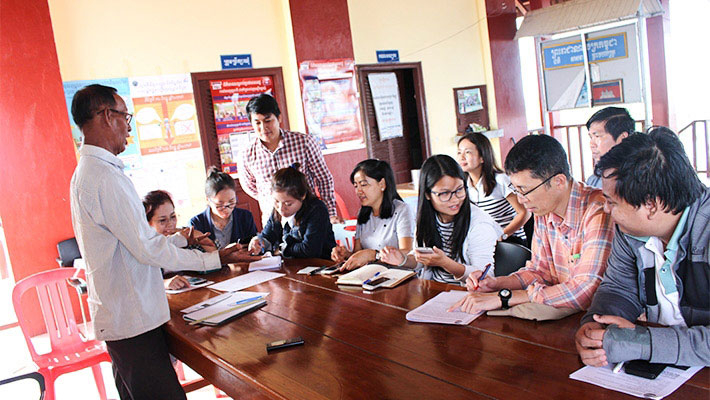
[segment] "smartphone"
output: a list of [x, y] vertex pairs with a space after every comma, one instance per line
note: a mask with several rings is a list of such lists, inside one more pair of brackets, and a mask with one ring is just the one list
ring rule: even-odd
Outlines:
[[368, 290], [374, 290], [378, 288], [379, 286], [383, 284], [389, 280], [389, 278], [385, 277], [379, 277], [375, 279], [366, 284], [363, 284], [363, 289]]
[[667, 364], [651, 363], [647, 361], [643, 360], [632, 360], [634, 361], [629, 361], [624, 364], [624, 371], [628, 374], [648, 379], [654, 379], [669, 365]]
[[266, 348], [267, 352], [288, 347], [300, 345], [304, 344], [304, 340], [300, 337], [294, 337], [294, 338], [279, 340], [271, 342], [266, 344]]
[[203, 278], [197, 277], [188, 277], [187, 279], [190, 285], [198, 285], [206, 282], [207, 280]]
[[428, 254], [434, 253], [433, 249], [429, 247], [416, 247], [415, 250], [416, 251], [421, 253]]

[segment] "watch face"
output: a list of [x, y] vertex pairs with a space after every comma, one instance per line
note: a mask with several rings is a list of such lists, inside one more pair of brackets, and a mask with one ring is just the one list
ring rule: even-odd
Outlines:
[[503, 297], [509, 297], [511, 294], [510, 290], [508, 289], [503, 289], [498, 293]]

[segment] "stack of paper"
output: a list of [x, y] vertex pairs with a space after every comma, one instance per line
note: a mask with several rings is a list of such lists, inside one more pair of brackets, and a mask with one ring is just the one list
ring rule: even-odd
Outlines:
[[207, 300], [180, 311], [186, 314], [182, 318], [192, 324], [217, 325], [231, 319], [267, 304], [265, 298], [268, 293], [258, 292], [236, 292], [232, 293], [226, 293]]
[[260, 260], [249, 263], [249, 271], [266, 270], [272, 270], [281, 268], [282, 260], [281, 256], [274, 256], [270, 257], [265, 257]]
[[226, 280], [210, 286], [210, 288], [221, 291], [237, 291], [277, 278], [284, 276], [286, 274], [266, 271], [255, 271]]
[[450, 291], [440, 293], [422, 305], [406, 314], [406, 320], [413, 322], [436, 323], [444, 324], [467, 325], [483, 313], [474, 314], [470, 314], [457, 310], [449, 312], [447, 310], [466, 295], [467, 291]]

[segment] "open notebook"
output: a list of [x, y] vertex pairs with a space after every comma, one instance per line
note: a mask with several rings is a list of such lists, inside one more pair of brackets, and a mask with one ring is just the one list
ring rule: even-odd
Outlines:
[[384, 266], [376, 264], [369, 264], [352, 271], [339, 277], [335, 284], [342, 285], [355, 285], [359, 286], [364, 284], [367, 280], [373, 280], [379, 278], [387, 278], [388, 280], [378, 285], [378, 287], [392, 288], [416, 274], [413, 270], [407, 270], [392, 268], [388, 268]]

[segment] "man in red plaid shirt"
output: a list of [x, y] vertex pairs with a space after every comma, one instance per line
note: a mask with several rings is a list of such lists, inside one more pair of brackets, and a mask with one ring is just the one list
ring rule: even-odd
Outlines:
[[325, 162], [321, 151], [316, 141], [312, 136], [301, 133], [282, 130], [280, 127], [281, 119], [279, 106], [275, 99], [267, 94], [261, 94], [251, 99], [245, 107], [257, 137], [251, 145], [241, 151], [238, 167], [238, 178], [244, 191], [259, 202], [262, 213], [262, 221], [265, 225], [273, 208], [273, 200], [271, 194], [271, 179], [277, 170], [288, 167], [295, 163], [299, 163], [301, 172], [305, 174], [312, 189], [316, 189], [327, 206], [332, 223], [341, 222], [337, 215], [334, 193], [334, 184], [332, 175]]

